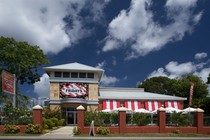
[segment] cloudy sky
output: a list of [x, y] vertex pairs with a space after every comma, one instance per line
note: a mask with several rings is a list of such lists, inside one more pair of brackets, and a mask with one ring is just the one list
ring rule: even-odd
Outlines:
[[[158, 76], [166, 76], [172, 78], [182, 77], [188, 74], [194, 74], [200, 76], [206, 83], [207, 77], [210, 72], [210, 0], [167, 0], [163, 1], [149, 0], [99, 0], [35, 0], [37, 1], [29, 0], [0, 0], [0, 35], [14, 38], [18, 41], [26, 41], [33, 45], [38, 45], [44, 51], [51, 63], [47, 66], [76, 62], [104, 69], [105, 73], [100, 86], [130, 87], [134, 87], [139, 83], [147, 78]], [[32, 85], [25, 85], [21, 87], [21, 92], [31, 96], [29, 97], [49, 96], [49, 81], [41, 66], [38, 70], [42, 76], [41, 81]]]

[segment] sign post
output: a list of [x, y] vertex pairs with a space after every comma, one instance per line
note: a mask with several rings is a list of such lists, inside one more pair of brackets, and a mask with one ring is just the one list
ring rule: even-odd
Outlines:
[[16, 88], [15, 81], [15, 74], [12, 74], [4, 70], [2, 72], [2, 91], [9, 94], [13, 95], [13, 107], [17, 106], [16, 105], [16, 99], [15, 90], [16, 92], [15, 86]]

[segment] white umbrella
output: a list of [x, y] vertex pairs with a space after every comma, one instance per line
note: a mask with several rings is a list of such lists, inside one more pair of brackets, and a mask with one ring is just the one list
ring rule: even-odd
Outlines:
[[188, 113], [188, 112], [192, 112], [196, 111], [196, 109], [191, 107], [189, 107], [184, 109], [181, 111]]
[[165, 109], [166, 113], [171, 113], [176, 112], [177, 113], [183, 111], [181, 110], [176, 108], [170, 107], [166, 107]]
[[113, 111], [109, 109], [100, 110], [103, 112], [107, 112], [111, 113]]
[[132, 113], [134, 111], [125, 107], [120, 107], [115, 109], [112, 111], [117, 111], [121, 110], [122, 111], [126, 111], [128, 113]]
[[136, 112], [141, 113], [148, 113], [148, 114], [152, 113], [152, 112], [143, 108], [141, 108], [137, 110], [133, 110]]

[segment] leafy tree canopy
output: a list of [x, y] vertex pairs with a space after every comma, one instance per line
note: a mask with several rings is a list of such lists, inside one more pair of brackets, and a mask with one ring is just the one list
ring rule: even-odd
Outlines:
[[[198, 76], [192, 75], [188, 75], [184, 77], [179, 79], [170, 79], [166, 77], [155, 77], [148, 79], [147, 79], [144, 81], [139, 85], [138, 84], [138, 88], [143, 88], [148, 92], [152, 92], [161, 94], [172, 95], [183, 97], [187, 97], [185, 98], [189, 99], [189, 96], [191, 83], [194, 83], [193, 98], [192, 102], [194, 106], [199, 107], [204, 107], [206, 103], [208, 91], [207, 85]], [[187, 100], [185, 103], [185, 107], [187, 107], [189, 101]]]
[[26, 42], [18, 42], [11, 38], [1, 36], [0, 39], [0, 70], [4, 69], [16, 75], [17, 83], [25, 84], [23, 83], [27, 82], [28, 84], [32, 84], [38, 81], [39, 81], [40, 76], [37, 71], [37, 68], [42, 65], [49, 63], [49, 62], [46, 58], [46, 56], [41, 49], [37, 46], [33, 46], [29, 44]]
[[[0, 36], [0, 78], [1, 76], [2, 69], [16, 75], [16, 93], [17, 93], [18, 85], [20, 84], [29, 83], [27, 84], [32, 84], [40, 80], [40, 76], [37, 70], [39, 66], [49, 63], [49, 62], [46, 57], [46, 56], [41, 49], [37, 46], [33, 46], [29, 44], [26, 42], [18, 42], [11, 38]], [[17, 94], [16, 95], [16, 99], [18, 107], [21, 107], [26, 108], [27, 104], [29, 103], [29, 99], [28, 97], [21, 94]], [[4, 94], [0, 94], [0, 103], [3, 102], [7, 102], [8, 104], [9, 100], [8, 97], [3, 95]], [[0, 80], [0, 91], [2, 91], [1, 83], [2, 78], [1, 77]]]
[[170, 79], [167, 77], [163, 77], [159, 76], [161, 77], [153, 77], [149, 79], [144, 80], [139, 86], [138, 84], [138, 88], [145, 88], [143, 89], [147, 92], [152, 92], [162, 94], [173, 95], [174, 93], [172, 88], [172, 84], [176, 81], [172, 79]]

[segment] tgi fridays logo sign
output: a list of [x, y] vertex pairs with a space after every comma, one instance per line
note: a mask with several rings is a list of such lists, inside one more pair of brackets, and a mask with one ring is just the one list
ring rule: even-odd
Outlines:
[[72, 97], [70, 98], [74, 97], [72, 98], [84, 97], [88, 95], [88, 84], [80, 83], [61, 83], [60, 85], [61, 97], [70, 97], [68, 98]]

